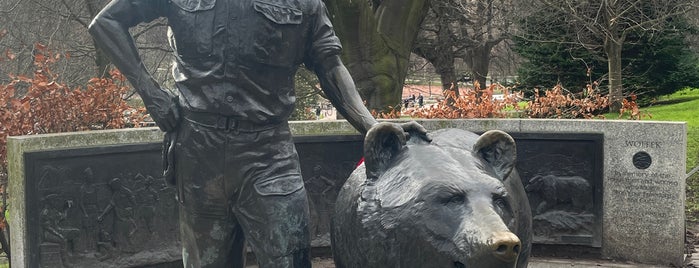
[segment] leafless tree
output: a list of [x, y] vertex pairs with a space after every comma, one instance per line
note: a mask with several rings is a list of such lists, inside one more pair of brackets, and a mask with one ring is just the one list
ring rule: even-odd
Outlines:
[[[106, 0], [59, 0], [55, 1], [37, 0], [8, 0], [0, 2], [0, 27], [8, 32], [7, 36], [0, 41], [0, 51], [11, 50], [17, 58], [13, 61], [6, 61], [0, 64], [0, 73], [8, 73], [23, 74], [31, 71], [34, 52], [34, 43], [40, 43], [46, 45], [55, 52], [70, 56], [70, 60], [64, 62], [57, 67], [62, 79], [70, 85], [82, 84], [91, 77], [105, 75], [110, 62], [101, 51], [96, 51], [92, 38], [87, 32], [87, 28], [93, 17], [110, 1]], [[169, 77], [164, 69], [165, 63], [169, 50], [165, 36], [166, 24], [162, 19], [152, 23], [132, 29], [132, 33], [142, 53], [144, 60], [151, 71], [157, 75], [157, 79], [164, 81]]]
[[432, 0], [430, 7], [430, 11], [422, 26], [414, 51], [417, 54], [429, 60], [434, 66], [442, 81], [444, 89], [456, 89], [455, 84], [457, 77], [453, 66], [455, 59], [461, 58], [471, 70], [474, 80], [485, 86], [493, 53], [493, 49], [509, 37], [512, 30], [513, 18], [512, 14], [520, 1], [494, 0], [475, 1], [471, 0]]
[[623, 97], [622, 76], [622, 48], [630, 33], [643, 31], [647, 34], [662, 31], [667, 22], [674, 17], [683, 15], [696, 7], [697, 0], [587, 0], [583, 1], [577, 0], [538, 0], [538, 2], [546, 7], [555, 9], [565, 15], [576, 33], [575, 39], [570, 41], [576, 42], [590, 50], [600, 50], [604, 53], [608, 66], [609, 94], [612, 111], [618, 111], [621, 107], [621, 101]]

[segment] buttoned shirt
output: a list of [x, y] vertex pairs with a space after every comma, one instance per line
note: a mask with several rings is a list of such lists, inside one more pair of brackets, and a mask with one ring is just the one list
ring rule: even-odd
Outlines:
[[124, 2], [110, 5], [102, 12], [107, 12], [124, 26], [129, 27], [161, 17], [167, 17], [169, 26], [168, 37], [175, 54], [173, 74], [184, 107], [193, 111], [209, 112], [258, 123], [277, 123], [287, 119], [293, 110], [295, 100], [294, 77], [298, 67], [303, 63], [310, 68], [327, 57], [340, 54], [341, 45], [332, 28], [325, 5], [319, 0], [114, 0]]

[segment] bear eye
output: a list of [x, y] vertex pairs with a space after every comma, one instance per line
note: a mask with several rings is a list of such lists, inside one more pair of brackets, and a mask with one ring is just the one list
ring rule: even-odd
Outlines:
[[506, 202], [503, 198], [499, 197], [495, 197], [493, 201], [493, 202], [496, 207], [505, 208], [506, 206]]
[[502, 215], [510, 210], [509, 205], [507, 201], [504, 196], [494, 196], [493, 199], [493, 203], [494, 207], [498, 213], [498, 214]]

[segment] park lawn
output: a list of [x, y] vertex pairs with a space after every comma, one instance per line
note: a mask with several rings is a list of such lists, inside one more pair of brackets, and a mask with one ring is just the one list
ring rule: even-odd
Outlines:
[[686, 89], [659, 100], [660, 105], [656, 105], [641, 110], [651, 113], [652, 120], [665, 121], [683, 121], [687, 123], [687, 168], [691, 169], [699, 164], [699, 89]]

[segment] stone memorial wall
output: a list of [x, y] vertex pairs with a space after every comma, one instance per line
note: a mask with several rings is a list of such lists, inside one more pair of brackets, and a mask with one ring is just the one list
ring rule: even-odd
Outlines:
[[[684, 211], [686, 127], [683, 123], [583, 120], [426, 120], [420, 122], [430, 130], [450, 127], [479, 132], [498, 129], [511, 133], [517, 141], [519, 158], [518, 169], [529, 196], [534, 216], [535, 243], [579, 245], [601, 248], [602, 257], [627, 261], [668, 265], [682, 263], [684, 244]], [[176, 210], [172, 190], [160, 180], [159, 144], [163, 134], [153, 128], [11, 137], [8, 144], [9, 157], [13, 267], [98, 267], [132, 267], [177, 261], [180, 255], [176, 239]], [[329, 247], [328, 229], [335, 195], [361, 156], [361, 137], [344, 121], [295, 122], [291, 124], [311, 205], [313, 247]]]

